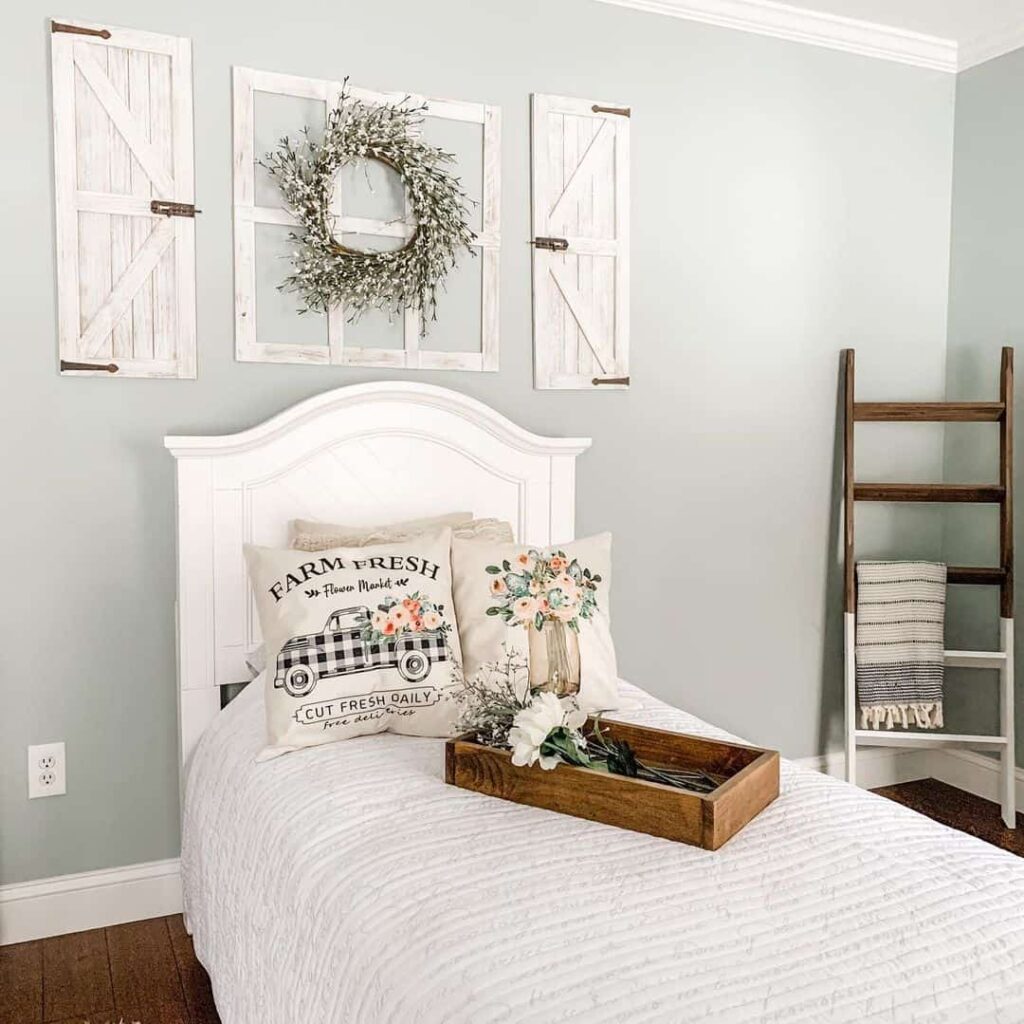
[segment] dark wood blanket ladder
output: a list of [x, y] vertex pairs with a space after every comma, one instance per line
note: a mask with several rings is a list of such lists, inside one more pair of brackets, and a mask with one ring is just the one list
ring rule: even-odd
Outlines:
[[[1013, 517], [1012, 492], [1013, 428], [1013, 348], [1002, 349], [999, 402], [856, 402], [854, 349], [844, 351], [844, 470], [845, 572], [844, 624], [845, 644], [845, 727], [847, 780], [855, 784], [857, 744], [909, 748], [949, 747], [998, 751], [1000, 758], [999, 800], [1005, 825], [1015, 827], [1014, 680], [1013, 629]], [[1000, 649], [996, 651], [945, 651], [945, 666], [999, 670], [1000, 676], [1000, 735], [968, 735], [942, 731], [894, 731], [858, 729], [855, 675], [856, 587], [854, 538], [856, 502], [960, 502], [998, 504], [1000, 511], [998, 567], [948, 567], [948, 584], [987, 585], [1000, 587]], [[999, 484], [921, 484], [857, 483], [854, 470], [854, 435], [857, 422], [995, 422], [999, 424]]]

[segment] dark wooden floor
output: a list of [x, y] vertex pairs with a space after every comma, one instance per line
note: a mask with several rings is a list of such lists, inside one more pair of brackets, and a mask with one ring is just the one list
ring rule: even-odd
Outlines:
[[[220, 1024], [206, 973], [197, 960], [180, 916], [171, 916], [0, 948], [0, 1024], [120, 1024]], [[1003, 826], [997, 805], [930, 779], [875, 790], [881, 795], [1024, 857], [1024, 814], [1018, 815], [1018, 830], [1010, 831]]]
[[1024, 856], [1024, 814], [1017, 813], [1017, 829], [1007, 829], [1003, 824], [999, 805], [932, 779], [925, 779], [874, 790], [879, 794], [911, 808], [948, 826], [960, 830], [1020, 856]]
[[206, 973], [196, 959], [180, 915], [0, 947], [0, 1024], [39, 1024], [44, 1021], [65, 1024], [162, 1024], [220, 1024]]

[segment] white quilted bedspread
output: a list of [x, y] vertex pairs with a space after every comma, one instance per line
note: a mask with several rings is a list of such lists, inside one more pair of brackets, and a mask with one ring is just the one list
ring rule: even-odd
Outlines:
[[[215, 721], [196, 752], [187, 790], [183, 856], [186, 909], [199, 957], [210, 971], [223, 1024], [437, 1024], [657, 1022], [1024, 1022], [1024, 861], [882, 799], [784, 761], [781, 797], [716, 854], [482, 796], [444, 785], [442, 741], [380, 735], [300, 751], [257, 766], [252, 760], [265, 741], [262, 696], [253, 685]], [[626, 685], [645, 707], [615, 717], [703, 735], [727, 735]]]

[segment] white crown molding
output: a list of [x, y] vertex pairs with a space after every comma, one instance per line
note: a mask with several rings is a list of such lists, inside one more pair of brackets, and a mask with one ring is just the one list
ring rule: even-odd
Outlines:
[[833, 49], [950, 73], [959, 71], [958, 46], [955, 41], [864, 21], [804, 9], [768, 0], [597, 0], [600, 2]]
[[958, 70], [962, 71], [979, 65], [1020, 48], [1024, 46], [1024, 24], [1017, 24], [1007, 27], [998, 32], [984, 35], [967, 40], [959, 44], [958, 55]]
[[130, 865], [124, 867], [66, 875], [22, 883], [0, 886], [0, 945], [4, 945], [134, 921], [180, 913], [182, 908], [182, 894], [179, 859], [175, 859]]

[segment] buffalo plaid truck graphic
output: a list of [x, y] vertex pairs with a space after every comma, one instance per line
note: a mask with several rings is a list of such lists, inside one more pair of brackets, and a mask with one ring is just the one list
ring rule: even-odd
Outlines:
[[447, 644], [442, 630], [425, 631], [411, 635], [383, 638], [379, 643], [363, 640], [363, 627], [369, 616], [368, 608], [356, 606], [337, 610], [330, 615], [322, 632], [292, 637], [282, 648], [277, 659], [274, 687], [284, 689], [291, 696], [298, 697], [310, 694], [320, 679], [363, 672], [381, 668], [394, 668], [406, 682], [417, 683], [429, 676], [433, 663], [448, 660]]

